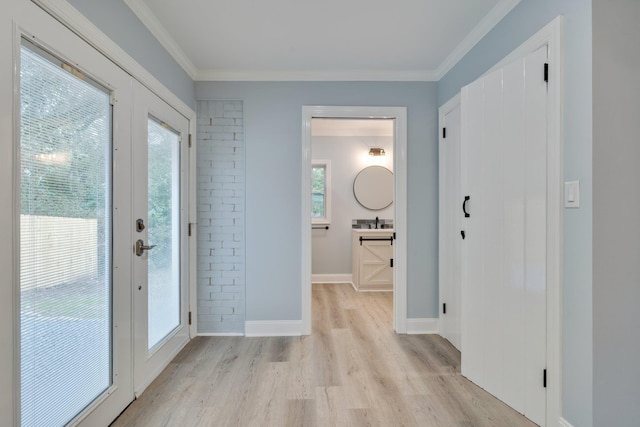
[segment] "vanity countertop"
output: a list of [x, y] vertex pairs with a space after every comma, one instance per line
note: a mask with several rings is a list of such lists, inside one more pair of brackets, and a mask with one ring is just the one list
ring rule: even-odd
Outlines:
[[371, 235], [371, 234], [375, 235], [376, 234], [386, 234], [393, 233], [394, 229], [393, 228], [377, 229], [354, 229], [356, 228], [352, 229], [352, 232], [360, 234], [367, 234]]

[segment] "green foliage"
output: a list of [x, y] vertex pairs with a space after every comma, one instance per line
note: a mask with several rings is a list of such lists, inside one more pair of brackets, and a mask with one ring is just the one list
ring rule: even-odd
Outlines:
[[326, 167], [318, 167], [314, 166], [312, 169], [312, 218], [321, 218], [325, 216], [325, 194], [326, 190], [325, 186], [326, 180], [325, 176], [326, 174]]
[[158, 268], [166, 268], [171, 266], [172, 252], [178, 234], [173, 232], [174, 227], [178, 228], [179, 220], [179, 185], [178, 181], [179, 171], [178, 139], [176, 134], [164, 128], [154, 121], [150, 119], [148, 130], [149, 134], [148, 157], [148, 229], [149, 243], [157, 245], [149, 257], [150, 266]]
[[109, 94], [100, 90], [23, 47], [21, 59], [21, 160], [21, 213], [34, 215], [88, 218], [103, 216], [106, 207], [107, 167], [110, 145], [110, 113]]

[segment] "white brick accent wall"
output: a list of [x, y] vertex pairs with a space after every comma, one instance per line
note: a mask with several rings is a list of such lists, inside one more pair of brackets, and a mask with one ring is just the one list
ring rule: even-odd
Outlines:
[[197, 101], [197, 161], [198, 247], [197, 320], [199, 333], [244, 333], [245, 311], [245, 243], [244, 235], [245, 225], [245, 171], [243, 101]]

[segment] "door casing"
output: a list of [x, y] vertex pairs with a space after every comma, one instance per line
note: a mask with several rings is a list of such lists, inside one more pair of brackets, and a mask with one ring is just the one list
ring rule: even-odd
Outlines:
[[[462, 209], [460, 141], [460, 96], [459, 94], [439, 108], [439, 260], [439, 305], [440, 315], [438, 325], [440, 335], [447, 339], [459, 350], [461, 349], [461, 275], [461, 271], [455, 272], [456, 266], [461, 267], [462, 257], [461, 234], [463, 230], [461, 221]], [[445, 185], [453, 180], [453, 195], [450, 187]], [[457, 116], [449, 116], [457, 110]], [[446, 128], [446, 138], [444, 133]]]
[[398, 333], [407, 333], [407, 162], [407, 112], [405, 107], [324, 106], [302, 106], [302, 160], [301, 181], [302, 185], [301, 234], [302, 238], [301, 251], [302, 321], [301, 334], [306, 335], [311, 334], [311, 308], [312, 304], [311, 285], [311, 187], [311, 122], [313, 118], [387, 119], [395, 119], [394, 140], [394, 229], [397, 239], [394, 243], [394, 267], [393, 328]]

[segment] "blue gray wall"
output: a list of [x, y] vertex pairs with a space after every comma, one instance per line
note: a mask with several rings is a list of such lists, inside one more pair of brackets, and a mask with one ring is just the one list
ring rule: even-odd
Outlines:
[[441, 105], [457, 93], [461, 87], [473, 81], [552, 20], [559, 15], [564, 15], [564, 157], [563, 164], [564, 181], [580, 180], [581, 208], [563, 211], [563, 240], [563, 349], [562, 385], [563, 389], [563, 417], [576, 426], [593, 426], [593, 361], [592, 270], [592, 195], [592, 41], [591, 0], [523, 0], [490, 32], [438, 83], [438, 104]]
[[[619, 238], [636, 223], [614, 207], [636, 188], [617, 187], [621, 182], [638, 184], [635, 164], [619, 163], [637, 158], [637, 100], [640, 94], [630, 80], [638, 74], [637, 46], [640, 41], [637, 28], [638, 5], [636, 0], [595, 0], [592, 26], [592, 0], [523, 0], [438, 83], [196, 83], [195, 99], [241, 99], [245, 100], [247, 159], [247, 320], [300, 320], [300, 176], [301, 105], [391, 105], [408, 107], [409, 161], [409, 260], [409, 318], [437, 317], [437, 108], [558, 15], [564, 15], [564, 181], [579, 180], [581, 185], [581, 209], [564, 211], [563, 238], [563, 417], [576, 426], [606, 425], [614, 415], [621, 425], [631, 425], [638, 417], [640, 371], [635, 361], [640, 350], [636, 331], [640, 328], [637, 310], [640, 299], [637, 283], [640, 279], [630, 266], [637, 265], [640, 235], [632, 234], [626, 241]], [[195, 108], [193, 82], [121, 0], [69, 0], [80, 11], [188, 105]], [[613, 121], [619, 125], [620, 132], [612, 136], [607, 133]], [[617, 116], [610, 112], [624, 110], [631, 113]]]
[[638, 426], [640, 422], [640, 290], [640, 227], [639, 223], [640, 201], [638, 194], [640, 171], [637, 164], [640, 157], [640, 85], [637, 80], [640, 75], [640, 3], [636, 0], [593, 0], [593, 194], [594, 204], [593, 219], [594, 257], [593, 268], [594, 381], [594, 426], [614, 425], [624, 427]]
[[194, 85], [192, 79], [163, 47], [153, 35], [122, 0], [69, 0], [69, 3], [73, 6], [148, 71], [192, 109], [196, 109], [194, 94]]
[[301, 320], [301, 233], [301, 141], [302, 105], [407, 106], [408, 115], [408, 228], [411, 232], [408, 238], [408, 314], [410, 318], [434, 318], [438, 316], [437, 253], [438, 178], [436, 83], [333, 82], [268, 83], [250, 82], [196, 82], [196, 99], [239, 99], [244, 101], [245, 116], [246, 170], [246, 300], [247, 320]]

